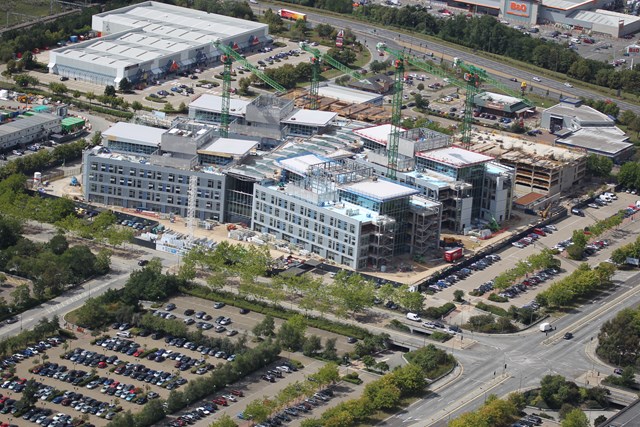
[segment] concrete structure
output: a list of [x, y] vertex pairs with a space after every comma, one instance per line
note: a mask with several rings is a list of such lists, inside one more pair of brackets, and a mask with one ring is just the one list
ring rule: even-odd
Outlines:
[[19, 147], [23, 147], [29, 144], [48, 140], [50, 135], [58, 133], [62, 130], [61, 125], [62, 117], [46, 113], [33, 113], [31, 116], [19, 115], [13, 120], [0, 124], [0, 150], [7, 150]]
[[215, 41], [220, 41], [242, 52], [251, 50], [271, 41], [267, 32], [269, 26], [260, 23], [150, 1], [94, 15], [92, 27], [101, 37], [50, 51], [49, 69], [52, 73], [101, 85], [117, 85], [124, 77], [135, 84], [154, 81], [178, 72], [186, 72], [192, 68], [206, 66], [219, 60], [220, 53], [211, 43]]
[[[338, 113], [323, 111], [313, 111], [295, 108], [293, 101], [269, 95], [262, 95], [250, 102], [232, 98], [230, 105], [230, 115], [232, 121], [230, 127], [231, 132], [245, 134], [263, 138], [265, 140], [279, 140], [288, 135], [301, 136], [309, 136], [327, 131], [333, 125]], [[219, 96], [206, 94], [201, 96], [189, 105], [189, 118], [200, 122], [212, 124], [220, 123], [222, 106], [222, 98]]]
[[386, 94], [392, 89], [393, 85], [393, 78], [384, 74], [380, 74], [371, 77], [367, 77], [361, 80], [350, 80], [347, 84], [349, 87], [368, 92], [380, 94]]
[[349, 103], [358, 104], [369, 104], [379, 106], [383, 105], [383, 96], [379, 94], [372, 94], [372, 93], [336, 85], [328, 84], [319, 87], [318, 92], [319, 96], [330, 98]]
[[280, 159], [279, 164], [286, 172], [286, 179], [279, 182], [267, 181], [255, 186], [252, 225], [252, 229], [272, 235], [333, 262], [356, 269], [371, 267], [384, 270], [394, 256], [405, 253], [423, 256], [436, 250], [439, 240], [441, 209], [439, 203], [418, 196], [418, 190], [395, 182], [380, 180], [374, 176], [372, 168], [349, 159], [340, 160], [326, 159], [309, 154]]
[[610, 0], [596, 0], [592, 1], [572, 0], [447, 0], [450, 5], [467, 9], [476, 13], [498, 16], [512, 24], [528, 27], [538, 24], [560, 24], [580, 31], [617, 37], [634, 33], [640, 30], [640, 17], [610, 11], [603, 8], [610, 4]]
[[570, 192], [573, 186], [581, 183], [585, 176], [586, 168], [586, 153], [569, 150], [565, 148], [521, 140], [505, 136], [495, 137], [484, 137], [480, 140], [477, 136], [472, 142], [471, 149], [477, 152], [492, 156], [501, 164], [515, 169], [514, 185], [515, 194], [519, 197], [533, 192], [548, 196], [553, 196], [562, 192]]
[[633, 144], [628, 142], [628, 138], [623, 131], [616, 127], [614, 119], [584, 104], [581, 100], [569, 98], [563, 98], [560, 103], [545, 110], [542, 114], [541, 127], [557, 135], [556, 144], [574, 148], [586, 152], [593, 153], [611, 158], [614, 162], [619, 163], [629, 158], [634, 152]]
[[[186, 218], [189, 181], [191, 176], [198, 176], [197, 219], [225, 221], [225, 176], [221, 171], [216, 160], [222, 152], [233, 159], [245, 157], [257, 142], [245, 143], [243, 151], [237, 141], [213, 140], [218, 136], [213, 127], [189, 122], [179, 122], [168, 131], [136, 125], [119, 123], [104, 133], [103, 146], [86, 151], [83, 156], [83, 191], [86, 200], [109, 205], [147, 210], [167, 214], [176, 214]], [[123, 141], [121, 134], [129, 134], [131, 141]], [[159, 135], [160, 140], [154, 151], [148, 153], [157, 141]], [[132, 140], [138, 138], [138, 143]]]

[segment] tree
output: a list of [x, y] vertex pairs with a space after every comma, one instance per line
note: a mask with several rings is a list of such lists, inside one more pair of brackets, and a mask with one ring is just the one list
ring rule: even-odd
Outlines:
[[268, 418], [271, 413], [272, 409], [272, 402], [265, 398], [261, 400], [258, 399], [251, 402], [247, 405], [244, 411], [245, 417], [250, 419], [254, 422], [260, 423], [264, 421]]
[[463, 302], [464, 292], [464, 291], [458, 289], [454, 291], [454, 301], [457, 302]]
[[302, 348], [303, 350], [303, 354], [308, 357], [314, 357], [322, 348], [321, 342], [321, 338], [316, 335], [310, 335], [305, 341]]
[[33, 69], [36, 63], [34, 59], [33, 53], [30, 51], [24, 51], [22, 55], [21, 59], [24, 69], [28, 70]]
[[68, 241], [63, 234], [57, 234], [52, 237], [48, 243], [49, 248], [54, 254], [59, 255], [63, 254], [69, 247]]
[[255, 325], [252, 331], [256, 337], [271, 337], [275, 335], [275, 323], [274, 318], [270, 315], [266, 315], [264, 319], [259, 323]]
[[569, 412], [565, 417], [561, 424], [562, 427], [589, 427], [589, 421], [584, 412], [576, 408]]
[[131, 104], [131, 109], [135, 112], [142, 110], [144, 108], [141, 102], [137, 101], [133, 101]]
[[629, 110], [625, 110], [619, 117], [619, 122], [623, 125], [627, 126], [636, 118], [636, 114], [633, 111]]
[[18, 285], [15, 289], [11, 294], [13, 300], [13, 304], [20, 310], [22, 310], [29, 306], [32, 300], [29, 288], [26, 284], [21, 284], [23, 285]]
[[340, 378], [338, 366], [336, 363], [328, 363], [323, 366], [314, 374], [313, 373], [313, 378], [319, 383], [323, 385], [328, 385], [337, 382]]
[[338, 61], [346, 65], [349, 65], [355, 62], [357, 58], [356, 54], [353, 49], [344, 49], [333, 47], [326, 53], [330, 56], [334, 58]]
[[237, 427], [237, 425], [235, 421], [227, 414], [223, 414], [219, 419], [213, 422], [208, 426], [210, 427]]
[[67, 94], [68, 90], [67, 86], [61, 83], [54, 82], [50, 82], [52, 83], [49, 83], [49, 88], [54, 94], [58, 95], [62, 95]]
[[92, 105], [92, 99], [93, 101], [96, 97], [96, 96], [94, 92], [90, 91], [85, 93], [85, 98], [90, 101], [90, 105]]
[[181, 102], [178, 107], [178, 112], [183, 114], [188, 112], [188, 109], [185, 103], [183, 102]]
[[13, 78], [16, 83], [17, 84], [22, 87], [26, 87], [30, 86], [34, 87], [38, 85], [40, 81], [36, 78], [27, 74], [19, 74], [14, 76], [13, 77]]
[[322, 23], [315, 25], [315, 30], [319, 37], [323, 38], [324, 39], [329, 38], [334, 34], [335, 30], [335, 28], [329, 24]]
[[594, 427], [600, 427], [604, 425], [608, 418], [604, 415], [599, 415], [594, 421]]
[[169, 413], [173, 413], [184, 408], [188, 404], [185, 398], [184, 393], [180, 391], [172, 390], [169, 394], [166, 402], [167, 404], [167, 410]]
[[104, 96], [109, 97], [116, 97], [116, 90], [114, 86], [112, 85], [107, 85], [105, 88], [104, 92]]
[[131, 82], [125, 77], [119, 82], [118, 88], [121, 93], [127, 93], [131, 90], [133, 86]]
[[425, 98], [419, 93], [415, 93], [417, 94], [414, 94], [414, 101], [418, 110], [426, 110], [429, 106], [429, 101]]
[[327, 338], [326, 342], [325, 343], [325, 348], [323, 354], [324, 359], [331, 360], [337, 360], [338, 358], [337, 352], [336, 345], [337, 338], [333, 337], [335, 338]]
[[598, 177], [608, 177], [610, 174], [613, 167], [613, 163], [611, 159], [607, 157], [594, 154], [590, 154], [587, 158], [587, 174]]
[[400, 401], [401, 391], [391, 380], [383, 378], [377, 381], [367, 384], [364, 391], [364, 397], [371, 402], [372, 405], [377, 409], [390, 409], [396, 406]]
[[369, 64], [369, 68], [372, 73], [379, 73], [385, 71], [389, 66], [389, 61], [382, 61], [374, 60]]
[[336, 310], [338, 314], [345, 316], [349, 313], [353, 314], [362, 312], [373, 305], [375, 290], [373, 283], [365, 279], [358, 274], [349, 274], [342, 269], [335, 277], [330, 289], [331, 294], [337, 305]]
[[302, 315], [296, 314], [282, 324], [277, 334], [278, 340], [283, 347], [292, 351], [296, 351], [302, 348], [304, 341], [304, 336], [306, 329], [306, 325]]
[[248, 96], [249, 94], [249, 88], [251, 83], [250, 79], [246, 77], [242, 77], [238, 82], [239, 89], [238, 90], [238, 94], [242, 96]]

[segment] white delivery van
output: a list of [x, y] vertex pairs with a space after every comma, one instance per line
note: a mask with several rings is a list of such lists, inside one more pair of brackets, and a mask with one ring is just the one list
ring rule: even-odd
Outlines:
[[546, 322], [545, 323], [541, 323], [539, 326], [541, 332], [547, 332], [552, 330], [553, 328], [550, 323]]
[[115, 334], [119, 337], [127, 338], [131, 338], [132, 335], [131, 334], [129, 331], [120, 331]]
[[409, 312], [406, 316], [409, 320], [420, 322], [421, 320], [420, 316], [418, 314]]

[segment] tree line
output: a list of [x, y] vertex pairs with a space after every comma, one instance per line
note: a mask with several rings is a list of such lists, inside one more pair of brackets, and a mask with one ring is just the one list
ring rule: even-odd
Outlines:
[[[65, 237], [60, 234], [53, 236], [49, 242], [45, 243], [34, 242], [22, 236], [22, 224], [18, 221], [4, 215], [0, 215], [0, 270], [30, 280], [33, 285], [19, 284], [11, 293], [12, 301], [8, 302], [4, 297], [0, 297], [0, 318], [6, 318], [13, 314], [21, 312], [41, 302], [52, 298], [60, 294], [69, 287], [76, 285], [94, 276], [106, 274], [110, 268], [110, 254], [104, 251], [95, 256], [88, 247], [83, 245], [70, 246]], [[2, 281], [6, 281], [6, 276], [2, 275]]]
[[592, 269], [587, 263], [582, 263], [573, 273], [559, 281], [555, 282], [548, 288], [537, 295], [536, 300], [542, 307], [565, 307], [575, 302], [578, 298], [582, 298], [595, 292], [604, 286], [609, 284], [612, 277], [615, 272], [616, 268], [612, 263], [604, 262]]
[[595, 353], [607, 362], [615, 365], [625, 367], [629, 366], [633, 367], [637, 366], [640, 361], [640, 354], [637, 352], [640, 347], [640, 308], [635, 307], [621, 310], [613, 319], [609, 320], [603, 324], [598, 335], [598, 346]]

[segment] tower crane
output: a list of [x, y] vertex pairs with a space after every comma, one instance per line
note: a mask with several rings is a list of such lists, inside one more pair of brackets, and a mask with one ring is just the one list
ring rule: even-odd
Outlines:
[[222, 99], [221, 118], [220, 135], [224, 138], [228, 137], [230, 119], [229, 115], [230, 109], [231, 83], [231, 67], [233, 60], [237, 61], [270, 86], [280, 93], [285, 93], [286, 89], [249, 62], [240, 54], [230, 47], [225, 45], [219, 41], [214, 41], [214, 46], [224, 54], [221, 57], [221, 61], [224, 67], [223, 72]]
[[[462, 125], [462, 143], [467, 149], [470, 145], [472, 124], [473, 124], [473, 105], [474, 97], [480, 90], [481, 84], [486, 83], [499, 89], [509, 95], [519, 99], [529, 106], [533, 106], [532, 102], [507, 86], [489, 76], [484, 69], [468, 64], [457, 58], [454, 59], [454, 63], [457, 73], [452, 73], [434, 65], [417, 58], [417, 57], [406, 52], [390, 48], [383, 43], [378, 43], [376, 47], [381, 56], [386, 53], [412, 65], [430, 74], [443, 78], [447, 78], [450, 84], [465, 90], [466, 94], [465, 107], [465, 113]], [[389, 152], [389, 159], [393, 156], [397, 157], [397, 153], [393, 153]], [[391, 107], [400, 109], [401, 105], [396, 106], [394, 102]], [[523, 84], [522, 89], [527, 87]]]
[[324, 62], [339, 70], [353, 78], [362, 82], [367, 82], [360, 74], [341, 63], [329, 55], [309, 45], [305, 42], [300, 42], [299, 45], [301, 49], [311, 54], [312, 74], [311, 85], [309, 90], [310, 102], [310, 109], [314, 110], [318, 108], [318, 96], [320, 72], [320, 65]]

